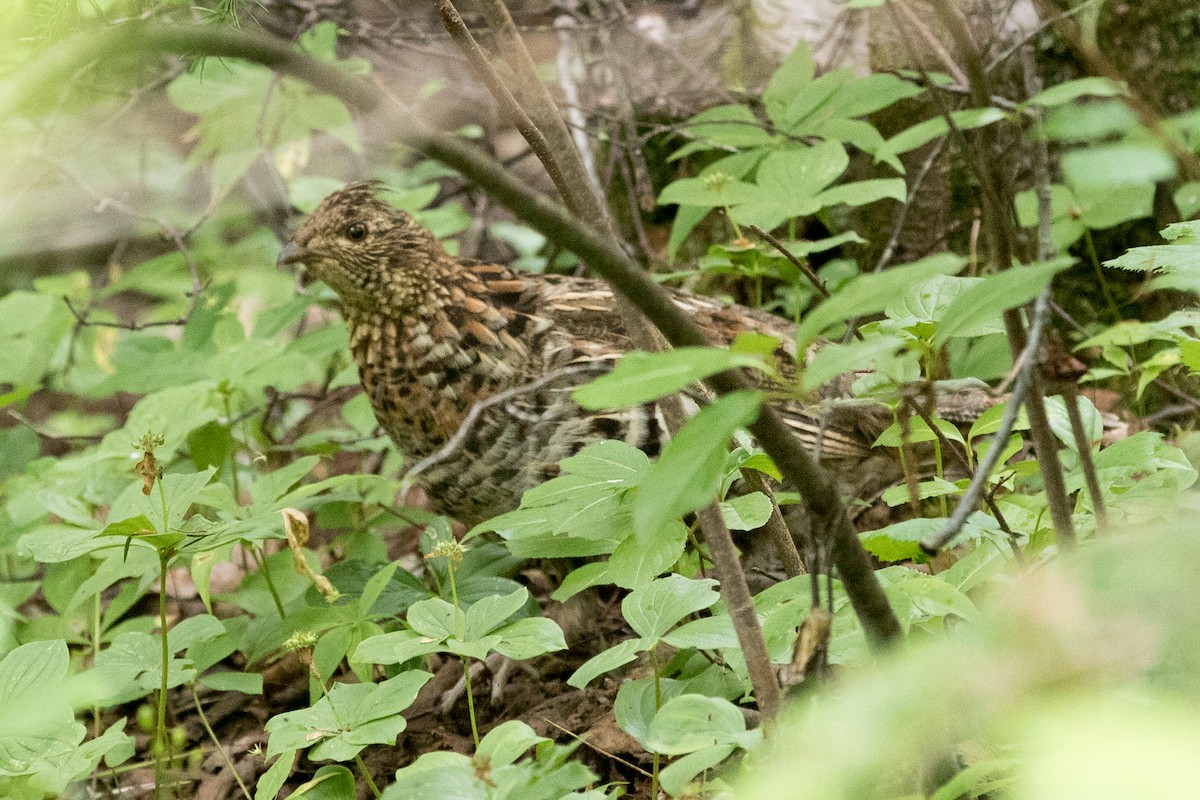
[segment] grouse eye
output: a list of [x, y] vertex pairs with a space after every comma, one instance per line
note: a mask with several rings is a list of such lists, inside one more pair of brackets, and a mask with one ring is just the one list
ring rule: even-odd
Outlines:
[[367, 226], [361, 223], [351, 223], [346, 229], [346, 234], [349, 239], [356, 241], [364, 239], [367, 234]]

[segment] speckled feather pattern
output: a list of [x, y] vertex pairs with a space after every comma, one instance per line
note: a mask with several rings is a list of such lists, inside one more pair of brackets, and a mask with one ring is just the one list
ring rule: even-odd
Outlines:
[[[658, 429], [652, 409], [640, 408], [613, 414], [588, 413], [571, 401], [571, 389], [610, 369], [617, 357], [631, 347], [607, 285], [597, 280], [518, 273], [505, 267], [451, 257], [429, 230], [379, 198], [376, 185], [359, 183], [328, 196], [302, 224], [289, 247], [289, 261], [301, 261], [339, 295], [350, 330], [350, 346], [376, 417], [411, 465], [445, 448], [473, 407], [488, 398], [564, 373], [506, 401], [487, 406], [454, 450], [422, 472], [419, 479], [437, 508], [470, 524], [516, 507], [522, 492], [558, 473], [558, 462], [592, 441], [618, 437], [651, 451], [658, 446]], [[760, 311], [676, 291], [674, 300], [694, 317], [716, 344], [728, 344], [743, 330], [779, 337], [781, 366], [794, 365], [793, 334], [786, 321]], [[824, 431], [826, 453], [865, 454], [867, 442], [858, 434], [836, 430]], [[788, 403], [784, 414], [797, 430], [813, 435], [819, 428], [809, 409]]]

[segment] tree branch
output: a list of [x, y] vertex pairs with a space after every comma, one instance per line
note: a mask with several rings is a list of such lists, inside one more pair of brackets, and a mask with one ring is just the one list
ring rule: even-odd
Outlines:
[[[170, 52], [179, 54], [236, 57], [259, 63], [306, 81], [361, 111], [375, 109], [386, 95], [376, 86], [305, 54], [272, 37], [236, 30], [198, 26], [171, 26], [141, 21], [121, 24], [98, 33], [81, 34], [58, 45], [18, 75], [0, 85], [0, 114], [13, 115], [22, 104], [55, 84], [74, 69], [115, 52]], [[665, 291], [596, 228], [534, 191], [494, 160], [459, 138], [430, 130], [410, 112], [393, 120], [398, 139], [476, 182], [542, 234], [575, 253], [647, 316], [673, 346], [704, 346], [708, 344], [701, 330], [671, 300]], [[828, 474], [818, 466], [772, 408], [765, 407], [750, 429], [788, 482], [802, 493], [814, 514], [832, 530], [832, 558], [870, 644], [878, 649], [898, 640], [903, 633]], [[707, 384], [720, 395], [752, 388], [740, 372], [732, 371], [710, 377]]]

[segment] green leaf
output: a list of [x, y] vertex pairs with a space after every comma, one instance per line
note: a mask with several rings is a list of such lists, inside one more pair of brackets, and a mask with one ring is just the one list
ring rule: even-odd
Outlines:
[[[823, 142], [810, 148], [773, 152], [763, 161], [758, 170], [756, 189], [746, 197], [734, 202], [731, 215], [736, 222], [754, 224], [768, 230], [778, 227], [786, 219], [814, 214], [823, 207], [817, 196], [844, 172], [850, 162], [844, 148], [839, 142]], [[845, 201], [836, 199], [826, 205]]]
[[512, 660], [526, 660], [551, 652], [567, 649], [562, 629], [551, 619], [544, 617], [530, 617], [520, 619], [501, 628], [496, 632], [501, 640], [491, 648]]
[[261, 695], [263, 691], [263, 677], [261, 673], [254, 672], [250, 673], [226, 671], [215, 673], [201, 677], [199, 683], [215, 691], [226, 692], [237, 692], [249, 695]]
[[568, 685], [581, 690], [601, 674], [614, 670], [634, 660], [637, 653], [645, 648], [639, 639], [626, 639], [596, 655], [580, 666], [570, 677], [567, 681]]
[[465, 611], [464, 634], [464, 641], [473, 641], [491, 633], [512, 616], [524, 607], [529, 597], [528, 590], [523, 587], [509, 594], [485, 597], [474, 603]]
[[[1046, 409], [1051, 428], [1057, 437], [1070, 449], [1078, 452], [1078, 444], [1072, 431], [1065, 404], [1066, 398], [1059, 396], [1045, 397]], [[1103, 420], [1095, 405], [1085, 396], [1079, 394], [1074, 397], [1083, 425], [1084, 433], [1088, 440], [1088, 446], [1093, 449], [1098, 448], [1103, 432]]]
[[634, 500], [633, 509], [634, 530], [636, 535], [648, 535], [660, 530], [665, 522], [714, 501], [723, 476], [725, 457], [733, 432], [749, 424], [757, 417], [762, 398], [759, 392], [739, 392], [724, 396], [703, 409], [694, 417], [666, 444], [660, 457], [650, 468]]
[[[895, 523], [884, 528], [861, 533], [860, 538], [865, 548], [882, 561], [925, 560], [926, 556], [920, 548], [920, 543], [939, 534], [945, 526], [946, 519], [934, 518], [918, 518]], [[982, 538], [986, 532], [999, 530], [994, 520], [981, 512], [974, 512], [968, 519], [961, 532], [951, 543], [955, 545]]]
[[[675, 759], [659, 773], [659, 780], [663, 790], [668, 796], [675, 797], [684, 796], [690, 782], [703, 772], [717, 766], [732, 754], [735, 748], [733, 744], [724, 744], [700, 749]], [[750, 738], [756, 738], [762, 729], [751, 733]]]
[[633, 630], [641, 636], [646, 647], [651, 647], [678, 622], [692, 613], [708, 608], [720, 599], [714, 588], [718, 583], [711, 579], [690, 579], [678, 574], [671, 574], [632, 592], [622, 601], [622, 614]]
[[1062, 172], [1067, 184], [1077, 190], [1084, 187], [1105, 188], [1123, 187], [1132, 184], [1152, 184], [1173, 178], [1177, 172], [1174, 160], [1164, 149], [1148, 144], [1114, 144], [1093, 146], [1068, 152], [1063, 156], [1061, 164]]
[[645, 585], [676, 564], [682, 555], [687, 539], [687, 527], [679, 519], [668, 519], [663, 528], [652, 536], [629, 536], [616, 547], [609, 557], [604, 582], [611, 582], [623, 588], [634, 589]]
[[561, 470], [566, 473], [594, 479], [619, 482], [624, 485], [636, 485], [649, 468], [650, 460], [643, 451], [620, 440], [604, 440], [587, 446], [576, 454], [565, 459], [560, 464]]
[[793, 50], [774, 72], [763, 93], [762, 98], [764, 104], [774, 120], [776, 116], [775, 112], [785, 108], [795, 95], [811, 83], [815, 75], [815, 65], [809, 45], [802, 38]]
[[100, 531], [99, 536], [117, 536], [121, 537], [134, 536], [143, 536], [157, 531], [156, 524], [144, 515], [137, 515], [110, 524]]
[[694, 116], [682, 125], [682, 132], [687, 136], [715, 144], [738, 148], [759, 146], [770, 144], [773, 138], [746, 106], [731, 104], [713, 107]]
[[540, 736], [527, 724], [518, 720], [508, 720], [495, 727], [482, 738], [476, 751], [476, 758], [485, 758], [493, 769], [510, 765], [517, 761], [523, 754], [538, 744], [550, 740]]
[[329, 692], [309, 708], [277, 715], [267, 722], [266, 729], [270, 735], [267, 751], [268, 757], [288, 751], [313, 747], [311, 759], [350, 760], [369, 744], [393, 744], [397, 735], [407, 726], [401, 712], [412, 703], [420, 689], [433, 675], [422, 671], [409, 671], [377, 684], [354, 684], [334, 683]]
[[[875, 153], [876, 161], [894, 161], [895, 156], [917, 148], [949, 132], [949, 127], [945, 118], [939, 116], [919, 123], [890, 138]], [[952, 112], [950, 116], [959, 130], [968, 130], [986, 126], [1007, 118], [1007, 113], [997, 108], [969, 109]]]
[[874, 113], [896, 102], [922, 94], [924, 89], [909, 81], [892, 74], [879, 72], [860, 77], [845, 84], [835, 95], [831, 104], [836, 113], [843, 117], [859, 117]]
[[851, 372], [874, 369], [879, 360], [892, 358], [906, 346], [907, 340], [899, 334], [887, 335], [865, 336], [862, 341], [851, 341], [844, 344], [836, 343], [826, 344], [816, 351], [803, 374], [803, 388], [810, 392], [835, 377]]
[[825, 190], [816, 196], [815, 200], [823, 208], [841, 204], [856, 206], [861, 206], [883, 199], [893, 199], [903, 203], [907, 197], [907, 188], [903, 179], [896, 178], [892, 179], [873, 179], [844, 184]]
[[716, 745], [735, 744], [746, 730], [745, 718], [735, 705], [724, 699], [696, 694], [684, 694], [665, 703], [655, 716], [648, 731], [646, 745], [651, 751], [666, 755], [681, 755]]
[[443, 639], [458, 635], [461, 623], [465, 624], [465, 618], [462, 612], [446, 601], [440, 598], [431, 598], [413, 604], [408, 610], [407, 621], [414, 631], [430, 638]]
[[754, 198], [758, 195], [757, 188], [752, 184], [734, 179], [722, 181], [699, 177], [676, 180], [665, 187], [659, 198], [659, 205], [677, 204], [683, 206], [696, 206], [708, 209], [725, 207]]
[[612, 371], [575, 390], [573, 399], [587, 409], [604, 409], [636, 405], [654, 400], [682, 389], [694, 383], [724, 370], [741, 367], [763, 367], [763, 360], [752, 355], [719, 348], [686, 347], [657, 353], [633, 352], [623, 355]]
[[1200, 210], [1200, 182], [1188, 182], [1178, 188], [1172, 196], [1181, 215], [1186, 218], [1194, 217]]
[[963, 331], [977, 331], [980, 319], [991, 319], [1009, 309], [1023, 305], [1035, 299], [1058, 273], [1068, 268], [1075, 260], [1070, 257], [1062, 257], [1052, 261], [1023, 266], [1016, 266], [985, 279], [981, 282], [967, 288], [950, 303], [944, 313], [932, 341], [933, 347], [940, 347], [953, 336], [965, 335]]
[[732, 530], [747, 531], [762, 527], [770, 517], [773, 511], [773, 506], [769, 497], [760, 492], [754, 492], [731, 498], [719, 504], [726, 526]]
[[1094, 76], [1067, 81], [1044, 90], [1026, 101], [1025, 105], [1037, 105], [1045, 107], [1051, 107], [1065, 104], [1082, 97], [1113, 97], [1127, 95], [1129, 90], [1121, 84], [1108, 78]]
[[277, 795], [290, 775], [299, 749], [293, 749], [282, 752], [278, 758], [259, 779], [255, 789], [255, 800], [276, 800]]
[[393, 631], [392, 632], [369, 637], [360, 642], [350, 658], [351, 663], [401, 664], [411, 659], [430, 654], [444, 649], [444, 637], [429, 637], [413, 631]]
[[856, 276], [850, 280], [832, 296], [803, 318], [797, 333], [797, 340], [802, 350], [829, 326], [850, 318], [878, 313], [910, 286], [924, 282], [937, 275], [952, 274], [960, 270], [964, 262], [961, 257], [949, 252], [928, 257], [917, 262], [874, 274]]

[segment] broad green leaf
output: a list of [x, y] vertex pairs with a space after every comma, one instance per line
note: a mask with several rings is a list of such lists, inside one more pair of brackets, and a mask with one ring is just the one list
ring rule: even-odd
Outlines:
[[523, 587], [507, 595], [486, 597], [472, 604], [465, 613], [464, 640], [469, 641], [480, 638], [492, 632], [518, 611], [524, 607], [529, 597], [528, 590]]
[[707, 209], [727, 207], [740, 202], [744, 202], [757, 196], [757, 188], [753, 185], [718, 173], [707, 177], [687, 178], [677, 180], [666, 186], [658, 199], [660, 205], [698, 206]]
[[[864, 547], [876, 557], [884, 561], [925, 560], [926, 556], [920, 548], [920, 543], [936, 536], [943, 530], [946, 520], [939, 518], [919, 518], [902, 521], [877, 530], [864, 532], [859, 535]], [[969, 517], [960, 534], [953, 541], [953, 545], [981, 538], [986, 531], [997, 530], [996, 521], [981, 512], [976, 512]]]
[[1133, 184], [1152, 184], [1173, 178], [1176, 173], [1176, 165], [1169, 153], [1159, 147], [1148, 144], [1122, 144], [1092, 146], [1067, 152], [1062, 159], [1062, 173], [1067, 184], [1076, 190], [1085, 187], [1115, 189]]
[[156, 524], [144, 515], [136, 515], [110, 524], [100, 531], [99, 536], [117, 536], [121, 537], [138, 536], [143, 536], [157, 531]]
[[634, 500], [633, 519], [635, 535], [649, 535], [661, 530], [666, 521], [715, 501], [724, 471], [724, 463], [730, 440], [736, 430], [749, 424], [757, 417], [762, 398], [759, 392], [738, 392], [723, 397], [702, 409], [666, 444], [660, 457], [650, 468]]
[[1094, 76], [1064, 82], [1048, 88], [1025, 101], [1027, 105], [1036, 105], [1047, 107], [1062, 105], [1083, 97], [1114, 97], [1128, 94], [1127, 88], [1120, 84], [1107, 78]]
[[526, 751], [542, 742], [549, 741], [544, 737], [538, 736], [535, 731], [524, 722], [514, 719], [502, 723], [491, 730], [482, 738], [476, 751], [476, 757], [485, 757], [492, 768], [504, 767], [517, 761]]
[[1074, 258], [1064, 257], [1051, 261], [1025, 266], [1016, 266], [987, 278], [982, 282], [966, 289], [949, 304], [939, 324], [932, 342], [933, 346], [940, 347], [950, 338], [960, 335], [962, 331], [975, 329], [980, 318], [992, 318], [1011, 308], [1015, 308], [1031, 301], [1049, 284], [1055, 275], [1067, 268], [1074, 262]]
[[773, 506], [769, 498], [760, 492], [754, 492], [730, 498], [726, 501], [720, 503], [720, 507], [726, 526], [732, 530], [746, 531], [758, 529], [765, 524], [773, 512]]
[[644, 677], [627, 680], [621, 684], [613, 705], [614, 717], [621, 728], [643, 744], [651, 723], [661, 704], [681, 695], [686, 685], [681, 681], [665, 678]]
[[[691, 782], [704, 771], [717, 766], [734, 752], [735, 746], [731, 744], [722, 744], [699, 749], [675, 759], [659, 773], [659, 780], [664, 792], [673, 797], [683, 796]], [[750, 738], [756, 738], [761, 733], [761, 729], [750, 732]]]
[[873, 369], [879, 360], [892, 357], [906, 346], [907, 340], [899, 334], [866, 336], [860, 341], [826, 344], [816, 351], [803, 374], [803, 389], [811, 391], [838, 376], [850, 372]]
[[793, 50], [774, 72], [763, 93], [763, 103], [774, 118], [775, 111], [786, 107], [793, 97], [813, 81], [815, 74], [815, 65], [809, 45], [802, 38]]
[[936, 275], [953, 274], [960, 270], [964, 262], [961, 257], [950, 253], [943, 253], [926, 258], [914, 263], [869, 275], [861, 275], [851, 279], [830, 298], [804, 317], [797, 332], [797, 339], [801, 351], [822, 332], [832, 325], [850, 318], [878, 313], [910, 286], [924, 282]]
[[640, 639], [624, 639], [615, 645], [603, 651], [582, 664], [570, 677], [567, 681], [568, 685], [578, 689], [584, 688], [593, 680], [602, 674], [616, 669], [634, 660], [638, 651], [646, 649]]
[[709, 746], [735, 743], [746, 730], [745, 719], [739, 709], [727, 700], [695, 694], [685, 694], [670, 700], [661, 707], [651, 723], [647, 736], [646, 746], [652, 751], [666, 755], [680, 755], [696, 751]]
[[651, 646], [676, 624], [691, 613], [708, 608], [720, 599], [713, 587], [718, 583], [711, 579], [689, 579], [676, 573], [653, 581], [648, 585], [632, 592], [622, 601], [622, 613], [628, 623], [643, 639], [646, 647]]
[[907, 187], [902, 178], [867, 180], [844, 184], [825, 190], [816, 196], [815, 200], [823, 208], [839, 204], [854, 206], [861, 206], [883, 199], [893, 199], [903, 203], [907, 197]]
[[761, 367], [763, 363], [761, 359], [749, 354], [718, 348], [685, 347], [657, 353], [631, 352], [622, 356], [612, 371], [575, 390], [573, 397], [579, 404], [590, 409], [603, 409], [636, 405], [657, 399], [724, 370], [741, 367]]
[[751, 147], [769, 144], [773, 138], [771, 134], [764, 130], [761, 123], [747, 107], [742, 105], [723, 105], [711, 108], [696, 115], [683, 124], [682, 129], [685, 135], [711, 143], [731, 147]]
[[1183, 217], [1188, 218], [1195, 217], [1200, 210], [1200, 182], [1189, 182], [1178, 188], [1173, 196], [1176, 205]]
[[411, 631], [404, 630], [381, 634], [364, 639], [357, 647], [349, 660], [354, 663], [398, 664], [415, 658], [443, 650], [443, 637], [430, 637]]
[[923, 93], [924, 89], [911, 82], [889, 73], [880, 72], [858, 77], [842, 86], [830, 101], [829, 108], [840, 117], [859, 117], [871, 114], [897, 102]]
[[636, 485], [650, 466], [650, 460], [643, 451], [620, 440], [605, 440], [588, 445], [576, 454], [565, 459], [559, 464], [562, 472], [594, 479], [616, 481], [626, 485]]
[[682, 555], [687, 541], [687, 527], [679, 519], [667, 519], [663, 529], [652, 536], [629, 536], [614, 549], [608, 559], [606, 580], [623, 588], [635, 589], [648, 583], [676, 564]]
[[[1068, 400], [1061, 396], [1045, 397], [1046, 409], [1051, 428], [1059, 439], [1071, 450], [1078, 451], [1078, 444], [1072, 431], [1065, 404]], [[1076, 401], [1089, 448], [1097, 448], [1103, 434], [1103, 419], [1095, 406], [1086, 396], [1076, 395], [1072, 402]]]
[[492, 649], [511, 659], [526, 660], [551, 652], [567, 649], [563, 632], [556, 622], [546, 617], [528, 617], [516, 621], [499, 629], [496, 633], [500, 640]]
[[448, 602], [439, 598], [431, 598], [413, 604], [409, 609], [406, 620], [415, 632], [428, 637], [440, 639], [458, 635], [465, 621], [464, 613]]
[[[913, 417], [908, 420], [908, 431], [907, 438], [910, 443], [918, 443], [934, 441], [938, 438], [921, 417]], [[880, 433], [872, 446], [900, 447], [903, 441], [900, 425], [897, 421]], [[931, 418], [939, 431], [951, 442], [963, 442], [962, 436], [958, 429], [953, 423], [935, 416]]]
[[[758, 170], [756, 190], [732, 205], [731, 216], [737, 222], [757, 225], [769, 231], [788, 219], [814, 214], [823, 207], [817, 196], [844, 172], [849, 162], [844, 146], [836, 142], [823, 142], [810, 148], [773, 152], [763, 161]], [[846, 201], [834, 198], [828, 205]]]
[[[876, 161], [894, 161], [896, 156], [917, 148], [936, 138], [948, 133], [949, 127], [945, 118], [939, 116], [919, 123], [890, 138], [875, 153]], [[985, 126], [1007, 118], [1007, 114], [999, 108], [970, 109], [951, 112], [951, 117], [959, 130], [968, 130]]]

